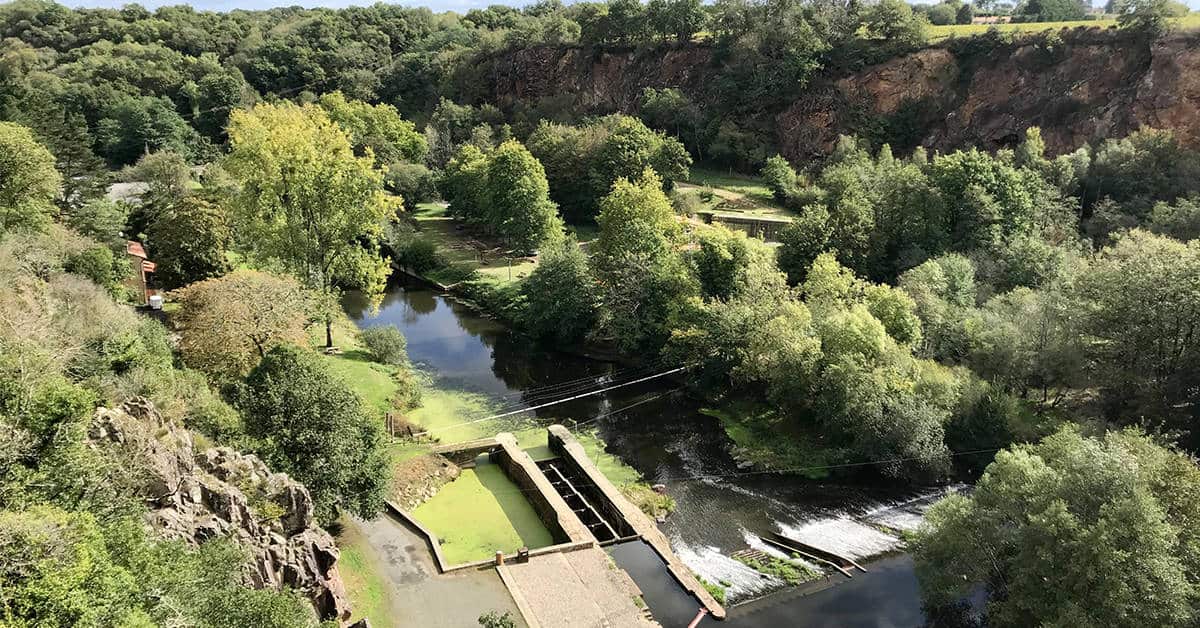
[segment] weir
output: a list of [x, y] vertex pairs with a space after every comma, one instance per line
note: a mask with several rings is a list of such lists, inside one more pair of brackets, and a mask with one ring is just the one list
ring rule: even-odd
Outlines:
[[[450, 565], [443, 558], [439, 539], [407, 513], [389, 502], [389, 512], [428, 540], [440, 573], [495, 566], [529, 625], [562, 625], [554, 615], [566, 607], [585, 616], [597, 609], [610, 608], [617, 598], [642, 595], [637, 586], [621, 568], [618, 575], [607, 574], [596, 565], [611, 564], [598, 547], [639, 540], [662, 561], [664, 576], [674, 580], [700, 609], [720, 620], [726, 612], [675, 554], [655, 523], [633, 504], [596, 468], [581, 445], [562, 425], [552, 425], [547, 432], [548, 446], [558, 456], [535, 462], [511, 434], [435, 447], [434, 452], [469, 466], [482, 454], [498, 465], [523, 492], [557, 544], [532, 550], [521, 548], [499, 548], [494, 559]], [[550, 582], [577, 584], [577, 595], [550, 603]], [[629, 612], [621, 606], [630, 624], [656, 625], [642, 614]]]

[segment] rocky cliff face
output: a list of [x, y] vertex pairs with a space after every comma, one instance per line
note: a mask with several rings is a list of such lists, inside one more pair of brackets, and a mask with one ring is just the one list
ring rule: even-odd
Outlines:
[[259, 458], [222, 447], [196, 451], [191, 434], [181, 426], [164, 419], [148, 401], [134, 398], [117, 409], [99, 408], [93, 417], [88, 438], [94, 447], [110, 449], [129, 462], [150, 508], [147, 518], [151, 526], [165, 537], [196, 544], [215, 537], [231, 538], [251, 554], [253, 562], [245, 574], [246, 583], [252, 587], [280, 589], [285, 585], [307, 593], [321, 619], [347, 620], [351, 613], [336, 566], [338, 551], [331, 536], [314, 523], [312, 501], [307, 488], [281, 473], [272, 473]]
[[[1150, 43], [1116, 30], [1080, 29], [1006, 43], [977, 40], [927, 48], [846, 76], [818, 76], [809, 88], [782, 110], [761, 112], [773, 120], [776, 144], [784, 155], [800, 163], [829, 153], [839, 134], [856, 133], [894, 141], [898, 133], [909, 144], [946, 151], [969, 145], [991, 150], [1015, 144], [1027, 126], [1041, 126], [1050, 153], [1060, 153], [1104, 137], [1122, 136], [1142, 126], [1171, 129], [1188, 145], [1200, 145], [1200, 33], [1176, 33]], [[533, 49], [514, 52], [494, 60], [491, 88], [500, 105], [549, 97], [570, 97], [579, 110], [635, 112], [642, 88], [676, 86], [702, 104], [706, 97], [705, 85], [719, 73], [712, 50], [703, 45], [638, 53], [594, 53], [581, 49]]]

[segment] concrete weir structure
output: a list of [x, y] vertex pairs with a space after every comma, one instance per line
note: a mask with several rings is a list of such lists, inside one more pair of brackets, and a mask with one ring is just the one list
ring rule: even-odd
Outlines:
[[645, 542], [662, 558], [673, 578], [687, 591], [696, 598], [713, 618], [724, 619], [726, 610], [704, 587], [672, 550], [668, 539], [658, 528], [655, 522], [622, 495], [620, 491], [602, 474], [587, 455], [582, 445], [562, 425], [553, 425], [548, 428], [549, 445], [552, 451], [559, 454], [565, 462], [580, 472], [603, 497], [607, 507], [631, 527], [635, 535]]
[[486, 455], [520, 487], [555, 541], [554, 545], [523, 552], [498, 552], [495, 559], [451, 565], [445, 563], [437, 537], [402, 509], [389, 502], [389, 513], [426, 538], [440, 573], [495, 567], [528, 626], [544, 628], [589, 625], [658, 627], [641, 602], [642, 593], [631, 577], [613, 563], [600, 545], [641, 539], [661, 558], [672, 578], [697, 601], [697, 611], [703, 609], [714, 618], [723, 619], [726, 612], [673, 552], [668, 541], [649, 517], [627, 500], [591, 461], [581, 444], [561, 424], [548, 427], [548, 446], [558, 457], [535, 462], [510, 433], [502, 433], [493, 438], [436, 447], [434, 451], [463, 465], [471, 465], [479, 455]]

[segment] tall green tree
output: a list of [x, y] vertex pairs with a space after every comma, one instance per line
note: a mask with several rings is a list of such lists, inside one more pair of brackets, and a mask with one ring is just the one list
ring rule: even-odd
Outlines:
[[601, 201], [599, 217], [600, 235], [593, 245], [593, 262], [601, 287], [605, 316], [600, 325], [625, 349], [658, 349], [668, 338], [673, 318], [679, 315], [688, 298], [697, 295], [699, 287], [676, 249], [680, 228], [669, 201], [663, 192], [661, 180], [648, 168], [636, 182], [618, 178], [609, 195]]
[[987, 624], [997, 626], [1190, 626], [1197, 615], [1196, 587], [1200, 582], [1200, 502], [1193, 498], [1200, 489], [1200, 469], [1190, 457], [1155, 443], [1150, 437], [1134, 432], [1110, 433], [1101, 439], [1086, 437], [1068, 428], [1038, 443], [1000, 452], [969, 495], [951, 495], [931, 508], [912, 546], [924, 597], [933, 605], [947, 604], [968, 595], [981, 584], [988, 594]]
[[651, 26], [656, 33], [665, 38], [673, 37], [678, 42], [689, 42], [695, 34], [703, 29], [707, 21], [707, 16], [699, 0], [650, 0], [647, 6], [647, 18]]
[[1196, 418], [1199, 396], [1195, 385], [1200, 359], [1200, 335], [1196, 334], [1200, 313], [1200, 240], [1186, 244], [1136, 229], [1100, 253], [1098, 260], [1078, 278], [1079, 314], [1088, 355], [1093, 364], [1096, 377], [1109, 402], [1108, 413], [1113, 418], [1128, 416], [1182, 420]]
[[231, 150], [223, 164], [240, 188], [231, 201], [236, 239], [254, 258], [286, 268], [312, 289], [327, 296], [330, 312], [326, 316], [326, 346], [332, 346], [333, 297], [344, 287], [358, 288], [373, 296], [382, 294], [389, 267], [379, 252], [379, 239], [387, 222], [394, 216], [397, 204], [382, 191], [383, 173], [369, 157], [356, 157], [346, 135], [319, 106], [286, 104], [261, 104], [250, 110], [232, 114], [229, 131]]
[[317, 518], [323, 525], [331, 524], [343, 509], [369, 520], [382, 509], [390, 478], [385, 445], [381, 428], [365, 411], [362, 400], [331, 372], [321, 357], [311, 351], [291, 346], [281, 346], [271, 350], [247, 377], [237, 404], [245, 418], [247, 434], [258, 441], [256, 448], [271, 467], [285, 472], [305, 484], [312, 494]]
[[507, 243], [522, 252], [532, 252], [544, 244], [562, 237], [562, 223], [557, 214], [557, 206], [549, 199], [549, 186], [542, 166], [525, 147], [515, 140], [508, 140], [489, 153], [486, 175], [487, 203], [489, 211], [497, 222], [496, 231]]
[[573, 238], [565, 238], [561, 243], [552, 245], [540, 255], [538, 265], [520, 287], [526, 302], [522, 323], [534, 336], [563, 345], [578, 342], [594, 329], [598, 317], [597, 310], [600, 305], [595, 279], [589, 266], [587, 257]]
[[150, 248], [149, 253], [157, 265], [155, 276], [162, 288], [171, 289], [212, 277], [220, 276], [231, 269], [227, 253], [233, 241], [227, 213], [223, 208], [198, 196], [193, 195], [185, 197], [162, 211], [156, 212], [147, 230], [147, 243]]
[[8, 122], [0, 122], [0, 233], [18, 228], [36, 227], [47, 221], [54, 212], [54, 203], [59, 197], [62, 180], [55, 167], [55, 158], [46, 148], [37, 142], [28, 128]]
[[417, 132], [413, 123], [402, 118], [395, 107], [387, 104], [372, 105], [358, 100], [349, 100], [339, 91], [320, 96], [318, 102], [327, 112], [330, 118], [340, 126], [347, 135], [357, 155], [363, 155], [368, 148], [372, 151], [378, 165], [385, 166], [399, 162], [423, 163], [428, 151], [427, 139]]

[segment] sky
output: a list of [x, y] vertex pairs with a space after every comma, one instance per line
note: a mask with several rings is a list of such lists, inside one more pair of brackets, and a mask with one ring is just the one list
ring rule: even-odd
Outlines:
[[[140, 0], [139, 4], [151, 9], [166, 5], [189, 4], [200, 10], [228, 11], [235, 9], [265, 9], [280, 6], [293, 6], [342, 8], [348, 6], [362, 6], [374, 4], [376, 0], [182, 0]], [[482, 8], [492, 4], [503, 4], [513, 6], [529, 4], [532, 0], [402, 0], [388, 3], [409, 6], [426, 6], [435, 12], [452, 11], [462, 13], [472, 8]], [[118, 8], [135, 0], [59, 0], [68, 6]], [[1184, 0], [1193, 10], [1200, 9], [1200, 0]], [[1102, 4], [1101, 0], [1093, 0], [1093, 4]]]

